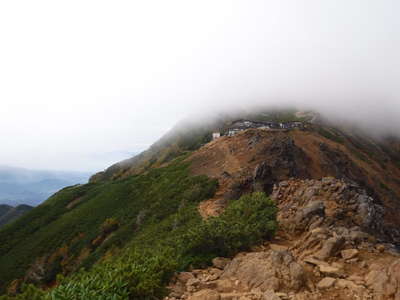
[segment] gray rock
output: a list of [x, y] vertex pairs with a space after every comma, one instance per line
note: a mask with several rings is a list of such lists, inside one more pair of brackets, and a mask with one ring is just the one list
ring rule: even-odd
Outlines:
[[325, 207], [323, 202], [321, 201], [312, 201], [302, 210], [303, 218], [308, 218], [314, 215], [323, 215]]
[[332, 256], [335, 256], [344, 244], [345, 240], [343, 237], [339, 237], [335, 236], [335, 237], [330, 238], [324, 243], [322, 248], [318, 253], [316, 256], [320, 259], [324, 260]]
[[271, 290], [275, 291], [281, 288], [293, 289], [295, 292], [305, 285], [305, 271], [295, 260], [290, 252], [286, 251], [275, 251], [271, 250], [267, 252], [256, 252], [247, 254], [245, 257], [240, 257], [236, 258], [225, 268], [224, 272], [221, 276], [221, 278], [236, 278], [241, 282], [249, 286], [250, 289], [258, 287], [263, 291]]

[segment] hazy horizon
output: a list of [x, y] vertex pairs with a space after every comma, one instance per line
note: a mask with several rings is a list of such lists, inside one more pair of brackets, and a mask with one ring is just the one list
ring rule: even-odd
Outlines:
[[100, 1], [13, 1], [0, 3], [0, 61], [1, 103], [0, 134], [2, 141], [0, 152], [0, 164], [31, 169], [70, 170], [96, 172], [145, 149], [181, 120], [193, 115], [206, 115], [222, 110], [263, 105], [288, 105], [317, 110], [340, 120], [352, 120], [374, 130], [398, 133], [400, 128], [400, 20], [397, 16], [400, 3], [393, 0], [373, 1], [351, 0], [330, 2], [297, 0], [271, 1], [256, 0], [252, 1], [150, 1], [143, 2], [121, 1], [111, 3]]

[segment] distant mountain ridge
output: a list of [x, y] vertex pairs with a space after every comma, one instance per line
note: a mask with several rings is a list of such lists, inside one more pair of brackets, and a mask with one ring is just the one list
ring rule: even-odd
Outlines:
[[62, 171], [36, 170], [32, 170], [7, 166], [0, 166], [0, 204], [5, 204], [13, 206], [24, 204], [35, 206], [42, 202], [57, 191], [64, 187], [87, 182], [88, 178], [90, 174], [82, 172]]

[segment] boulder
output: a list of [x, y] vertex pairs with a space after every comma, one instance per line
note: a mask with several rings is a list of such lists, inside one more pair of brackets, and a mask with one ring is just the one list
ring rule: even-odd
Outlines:
[[[346, 239], [347, 244], [352, 244], [363, 241], [367, 241], [370, 237], [375, 236], [393, 243], [396, 241], [395, 237], [399, 235], [395, 229], [388, 229], [388, 227], [383, 225], [384, 208], [380, 203], [368, 195], [367, 191], [360, 186], [350, 181], [341, 179], [327, 179], [323, 178], [322, 180], [311, 180], [291, 179], [275, 185], [271, 197], [278, 205], [279, 210], [278, 215], [278, 220], [282, 229], [289, 233], [300, 234], [307, 228], [325, 227], [335, 230], [341, 227], [346, 229], [345, 232], [338, 234]], [[329, 257], [329, 253], [323, 253], [322, 256]]]
[[185, 284], [191, 279], [195, 279], [194, 275], [192, 273], [188, 272], [182, 272], [177, 275], [177, 280], [182, 283]]
[[323, 245], [321, 250], [320, 250], [316, 256], [320, 259], [324, 260], [332, 256], [335, 256], [340, 249], [344, 244], [345, 240], [343, 237], [335, 236], [330, 238], [323, 244]]
[[231, 280], [227, 279], [219, 279], [221, 280], [217, 280], [216, 283], [217, 287], [216, 288], [218, 292], [223, 293], [228, 293], [234, 291], [236, 287], [235, 284]]
[[328, 266], [330, 265], [326, 262], [315, 258], [310, 256], [306, 257], [302, 260], [305, 262], [315, 266]]
[[389, 298], [400, 299], [400, 259], [397, 259], [388, 266], [384, 266], [374, 265], [371, 266], [371, 271], [366, 275], [365, 279], [366, 285], [372, 289], [377, 297], [384, 297]]
[[313, 202], [309, 202], [306, 207], [305, 207], [300, 211], [299, 212], [296, 217], [296, 221], [301, 222], [304, 218], [310, 219], [312, 216], [317, 215], [323, 216], [324, 214], [325, 207], [323, 202], [321, 201], [311, 201]]
[[217, 257], [212, 260], [212, 262], [214, 267], [222, 270], [223, 269], [228, 265], [231, 260], [232, 259], [220, 257]]
[[328, 266], [330, 265], [327, 262], [319, 260], [313, 257], [307, 257], [303, 259], [304, 262], [317, 266], [323, 265]]
[[169, 287], [170, 291], [169, 297], [176, 297], [180, 298], [186, 291], [186, 290], [185, 286], [180, 283], [176, 284], [175, 284]]
[[210, 274], [220, 276], [222, 272], [222, 270], [220, 269], [214, 268], [210, 268], [209, 271]]
[[189, 279], [188, 279], [186, 283], [186, 286], [197, 286], [200, 282], [200, 280], [194, 277]]
[[[220, 296], [220, 300], [238, 300], [242, 299], [249, 300], [253, 300], [255, 299], [251, 297], [254, 296], [250, 293], [243, 293], [235, 292], [233, 293], [221, 293]], [[259, 299], [260, 299], [260, 297], [256, 298]]]
[[355, 258], [358, 254], [360, 252], [356, 249], [346, 249], [348, 250], [343, 250], [341, 251], [341, 255], [343, 258], [343, 259], [347, 260]]
[[284, 251], [288, 250], [288, 247], [286, 246], [275, 244], [271, 244], [269, 245], [272, 250], [277, 251]]
[[349, 280], [343, 279], [338, 279], [336, 282], [336, 286], [339, 288], [343, 289], [346, 288], [352, 291], [359, 292], [365, 289], [363, 286], [355, 284], [355, 283]]
[[281, 298], [271, 290], [269, 290], [265, 292], [262, 296], [262, 300], [281, 300]]
[[324, 277], [317, 285], [317, 287], [320, 289], [328, 289], [334, 286], [336, 279], [331, 277]]
[[377, 244], [379, 245], [376, 245], [376, 249], [380, 252], [381, 252], [381, 253], [385, 251], [385, 246], [381, 244]]
[[364, 285], [365, 283], [364, 278], [361, 276], [356, 275], [352, 275], [350, 276], [346, 279], [354, 282], [359, 285]]
[[217, 292], [213, 290], [209, 289], [205, 289], [195, 293], [188, 298], [188, 300], [220, 300], [220, 294]]
[[341, 269], [334, 267], [330, 266], [320, 265], [319, 268], [320, 272], [326, 276], [337, 277], [335, 278], [343, 276], [343, 272]]
[[305, 283], [305, 272], [301, 265], [297, 263], [291, 253], [287, 251], [275, 251], [271, 250], [267, 252], [258, 252], [250, 253], [245, 256], [234, 258], [230, 264], [225, 269], [221, 277], [223, 279], [236, 278], [251, 289], [259, 287], [264, 292], [269, 290], [276, 291], [283, 288], [291, 289], [296, 291], [302, 288]]

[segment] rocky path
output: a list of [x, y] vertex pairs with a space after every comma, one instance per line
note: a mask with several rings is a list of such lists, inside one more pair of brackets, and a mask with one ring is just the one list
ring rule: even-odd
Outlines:
[[355, 184], [331, 178], [325, 178], [321, 180], [290, 180], [282, 182], [275, 186], [271, 197], [275, 200], [279, 208], [278, 219], [281, 227], [276, 240], [257, 247], [248, 252], [238, 254], [231, 259], [225, 258], [214, 258], [212, 267], [201, 270], [194, 270], [177, 274], [170, 285], [171, 294], [165, 299], [174, 300], [182, 299], [197, 300], [272, 300], [353, 299], [400, 300], [400, 258], [394, 244], [393, 234], [386, 232], [382, 225], [383, 208]]

